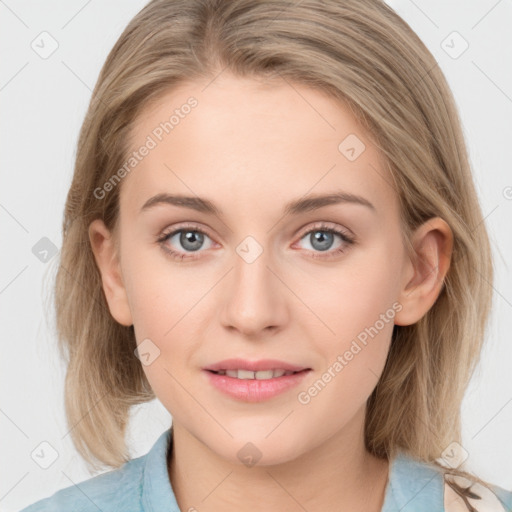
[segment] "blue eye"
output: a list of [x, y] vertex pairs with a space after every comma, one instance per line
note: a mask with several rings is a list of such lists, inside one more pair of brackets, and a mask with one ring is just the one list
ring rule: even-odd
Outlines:
[[[213, 244], [211, 238], [203, 231], [194, 225], [192, 226], [182, 226], [169, 232], [165, 233], [157, 240], [163, 249], [173, 258], [177, 260], [193, 260], [200, 257], [200, 249], [206, 249], [211, 248]], [[307, 239], [313, 249], [308, 249], [312, 258], [327, 258], [334, 257], [346, 251], [347, 247], [355, 242], [355, 239], [346, 232], [322, 224], [313, 228], [306, 232], [301, 236], [300, 240]], [[333, 249], [331, 248], [336, 237], [341, 240], [341, 244]], [[172, 249], [170, 246], [177, 246], [179, 244], [184, 251]], [[210, 240], [210, 244], [204, 247], [205, 240]]]
[[[158, 240], [164, 250], [174, 258], [179, 260], [188, 259], [195, 259], [197, 256], [190, 256], [185, 253], [189, 252], [199, 252], [203, 245], [206, 237], [211, 240], [205, 232], [197, 228], [198, 227], [190, 228], [183, 227], [179, 229], [176, 229], [169, 233], [164, 233]], [[168, 241], [172, 241], [175, 237], [174, 245], [178, 242], [184, 250], [184, 253], [170, 248], [169, 247]]]
[[[325, 225], [321, 225], [313, 228], [306, 232], [301, 238], [301, 240], [306, 239], [310, 244], [313, 249], [312, 258], [329, 258], [344, 253], [347, 247], [355, 242], [354, 238], [343, 231]], [[334, 250], [330, 250], [337, 236], [341, 241], [341, 244], [337, 246]], [[326, 253], [326, 255], [318, 254], [319, 253]]]

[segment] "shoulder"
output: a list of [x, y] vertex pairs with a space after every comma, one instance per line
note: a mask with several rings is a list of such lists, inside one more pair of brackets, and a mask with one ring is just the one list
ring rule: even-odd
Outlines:
[[144, 467], [144, 460], [146, 456], [142, 456], [127, 462], [118, 469], [106, 472], [81, 482], [62, 489], [50, 496], [40, 500], [24, 508], [19, 512], [61, 512], [68, 511], [81, 512], [98, 511], [107, 512], [117, 510], [125, 512], [138, 512], [143, 509], [140, 504], [140, 500]]
[[174, 512], [180, 512], [168, 477], [167, 460], [167, 454], [172, 445], [172, 427], [162, 433], [149, 451], [145, 455], [132, 459], [119, 468], [96, 476], [87, 480], [60, 490], [49, 497], [36, 502], [19, 512], [114, 512], [141, 512], [145, 510], [166, 510]]
[[475, 476], [473, 480], [470, 473], [467, 477], [457, 474], [455, 470], [440, 466], [431, 462], [426, 462], [415, 458], [404, 452], [400, 452], [392, 461], [384, 505], [382, 512], [430, 512], [434, 511], [457, 512], [512, 512], [512, 492], [487, 482], [486, 485], [481, 484]]
[[475, 512], [508, 512], [512, 511], [512, 491], [506, 490], [500, 486], [489, 484], [485, 486], [477, 482], [463, 476], [446, 473], [443, 478], [444, 486], [444, 510], [447, 512], [464, 512], [468, 511]]

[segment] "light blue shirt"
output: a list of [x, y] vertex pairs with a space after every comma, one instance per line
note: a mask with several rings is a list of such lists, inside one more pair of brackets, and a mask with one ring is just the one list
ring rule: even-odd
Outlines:
[[[180, 512], [175, 496], [168, 477], [166, 458], [171, 436], [171, 428], [163, 432], [147, 454], [131, 460], [119, 468], [93, 477], [78, 484], [59, 490], [52, 495], [25, 508], [21, 512], [143, 512]], [[401, 451], [391, 462], [382, 512], [437, 512], [464, 509], [455, 507], [454, 498], [462, 500], [446, 483], [442, 474], [436, 466], [412, 458]], [[476, 510], [507, 511], [512, 511], [512, 493], [496, 485], [487, 494], [479, 492], [476, 485], [470, 488], [469, 501]]]

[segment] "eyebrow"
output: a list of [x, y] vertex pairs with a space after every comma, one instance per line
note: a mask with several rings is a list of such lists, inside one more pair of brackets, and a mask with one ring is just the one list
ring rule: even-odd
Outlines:
[[[357, 204], [367, 207], [377, 214], [376, 208], [370, 201], [363, 197], [350, 193], [342, 191], [338, 191], [330, 194], [317, 194], [311, 195], [294, 200], [286, 204], [283, 210], [284, 215], [293, 215], [316, 210], [329, 205], [346, 203]], [[222, 216], [222, 211], [216, 207], [214, 203], [207, 199], [196, 196], [189, 196], [164, 193], [160, 193], [147, 200], [141, 208], [141, 213], [157, 205], [163, 204], [167, 204], [190, 209], [200, 212], [212, 215]]]

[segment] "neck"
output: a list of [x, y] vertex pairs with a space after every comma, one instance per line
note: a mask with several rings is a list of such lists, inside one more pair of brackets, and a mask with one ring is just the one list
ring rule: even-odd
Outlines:
[[180, 510], [199, 510], [205, 512], [222, 510], [228, 512], [283, 510], [343, 510], [371, 512], [380, 512], [383, 504], [389, 471], [388, 461], [379, 459], [367, 452], [364, 446], [363, 430], [360, 423], [354, 422], [355, 429], [360, 435], [356, 439], [337, 434], [314, 448], [292, 460], [274, 465], [248, 467], [242, 464], [235, 464], [221, 457], [180, 425], [173, 420], [173, 440], [168, 465], [169, 478]]

